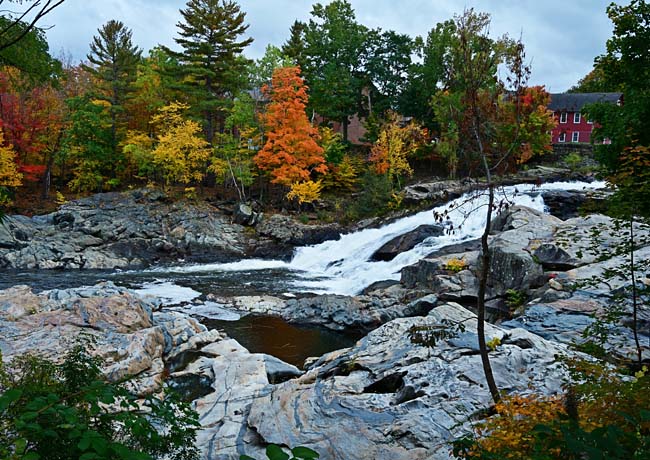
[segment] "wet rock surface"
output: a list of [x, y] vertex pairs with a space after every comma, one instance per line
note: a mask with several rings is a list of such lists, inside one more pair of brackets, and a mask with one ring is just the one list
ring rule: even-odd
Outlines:
[[444, 227], [437, 225], [422, 225], [411, 231], [399, 236], [386, 243], [381, 247], [371, 256], [371, 260], [378, 261], [388, 261], [392, 260], [401, 253], [411, 249], [429, 237], [438, 236], [444, 234]]
[[23, 216], [9, 216], [0, 228], [0, 268], [15, 269], [106, 269], [142, 267], [181, 259], [187, 262], [227, 262], [253, 255], [259, 257], [290, 258], [294, 246], [319, 243], [328, 239], [338, 238], [341, 230], [335, 225], [304, 225], [287, 216], [263, 216], [244, 203], [236, 206], [235, 212], [227, 213], [209, 205], [186, 202], [171, 202], [163, 192], [145, 189], [121, 193], [104, 193], [67, 203], [52, 214], [30, 218]]

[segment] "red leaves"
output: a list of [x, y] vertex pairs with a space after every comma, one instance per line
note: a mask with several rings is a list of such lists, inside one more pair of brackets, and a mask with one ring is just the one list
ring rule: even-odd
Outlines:
[[32, 181], [34, 182], [40, 180], [43, 176], [46, 170], [46, 165], [25, 165], [23, 164], [18, 167], [19, 172], [23, 175], [23, 179], [28, 181]]

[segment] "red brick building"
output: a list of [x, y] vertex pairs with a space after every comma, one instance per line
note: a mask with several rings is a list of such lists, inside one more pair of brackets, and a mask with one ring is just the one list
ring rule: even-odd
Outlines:
[[554, 116], [558, 123], [555, 129], [552, 130], [552, 143], [589, 143], [591, 139], [591, 134], [594, 126], [592, 121], [587, 119], [580, 113], [585, 105], [600, 102], [619, 104], [623, 103], [623, 93], [561, 93], [559, 94], [551, 94], [551, 101], [548, 108], [554, 112]]

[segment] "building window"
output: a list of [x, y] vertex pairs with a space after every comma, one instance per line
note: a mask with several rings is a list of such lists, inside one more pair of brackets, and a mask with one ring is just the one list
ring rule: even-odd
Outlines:
[[566, 133], [562, 132], [564, 133], [560, 133], [558, 140], [558, 142], [562, 143], [566, 142]]
[[579, 132], [573, 132], [572, 135], [572, 142], [579, 142]]
[[567, 123], [567, 112], [562, 112], [560, 115], [560, 123]]
[[579, 112], [575, 112], [577, 113], [574, 113], [574, 123], [576, 124], [580, 123], [581, 119], [581, 114]]
[[587, 119], [587, 123], [589, 124], [593, 124], [593, 120], [589, 119]]

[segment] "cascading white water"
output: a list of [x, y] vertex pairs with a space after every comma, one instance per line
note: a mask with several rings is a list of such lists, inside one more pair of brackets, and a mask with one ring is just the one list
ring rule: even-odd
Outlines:
[[[416, 262], [434, 250], [465, 240], [478, 238], [482, 234], [485, 222], [487, 197], [485, 193], [478, 192], [473, 194], [467, 194], [445, 205], [404, 218], [380, 228], [365, 230], [345, 235], [336, 241], [328, 241], [316, 246], [298, 248], [290, 264], [291, 269], [301, 270], [302, 276], [309, 279], [297, 281], [297, 285], [311, 291], [322, 293], [354, 294], [376, 281], [394, 279], [399, 279], [401, 269]], [[428, 238], [410, 250], [402, 253], [390, 261], [370, 261], [371, 256], [382, 246], [393, 238], [413, 230], [421, 225], [434, 223], [433, 211], [442, 212], [449, 209], [449, 219], [457, 229], [453, 233]], [[544, 211], [544, 203], [541, 195], [531, 195], [530, 192], [536, 190], [571, 190], [604, 187], [605, 183], [551, 183], [537, 187], [530, 185], [522, 185], [506, 187], [497, 191], [496, 201], [505, 198], [513, 204], [526, 206], [540, 211]], [[314, 276], [321, 278], [313, 280]]]
[[[297, 290], [319, 293], [355, 294], [376, 281], [400, 278], [400, 269], [416, 262], [436, 249], [462, 241], [479, 237], [484, 227], [487, 197], [483, 192], [474, 195], [468, 194], [445, 205], [404, 218], [380, 228], [368, 229], [344, 235], [339, 239], [312, 246], [297, 248], [293, 258], [290, 262], [250, 259], [228, 264], [216, 264], [185, 266], [164, 269], [168, 273], [224, 272], [274, 269], [288, 269], [296, 272], [294, 284]], [[422, 225], [435, 223], [432, 212], [449, 210], [449, 219], [456, 229], [453, 233], [428, 238], [410, 250], [400, 254], [390, 261], [370, 261], [371, 256], [387, 242]], [[506, 187], [497, 191], [497, 201], [505, 197], [511, 204], [527, 206], [543, 212], [544, 204], [541, 195], [530, 192], [546, 190], [571, 190], [594, 189], [605, 187], [605, 183], [556, 182], [539, 186], [521, 185]]]

